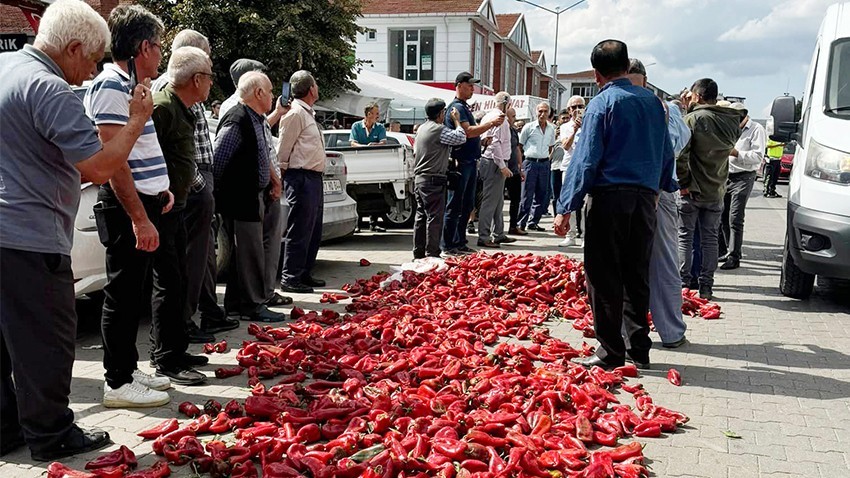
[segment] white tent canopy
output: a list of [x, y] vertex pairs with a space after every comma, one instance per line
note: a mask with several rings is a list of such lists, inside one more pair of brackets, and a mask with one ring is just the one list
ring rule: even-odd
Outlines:
[[[366, 70], [362, 70], [354, 81], [361, 92], [345, 92], [334, 100], [318, 102], [321, 108], [356, 116], [363, 116], [363, 106], [374, 100], [381, 106], [382, 117], [386, 114], [386, 120], [397, 120], [405, 124], [420, 123], [425, 120], [424, 104], [431, 98], [440, 98], [449, 103], [456, 96], [454, 91], [420, 84], [399, 79]], [[517, 119], [535, 118], [534, 108], [545, 99], [525, 95], [512, 97], [511, 105], [517, 110]], [[494, 96], [475, 94], [469, 103], [474, 112], [480, 109], [488, 110], [495, 107]]]

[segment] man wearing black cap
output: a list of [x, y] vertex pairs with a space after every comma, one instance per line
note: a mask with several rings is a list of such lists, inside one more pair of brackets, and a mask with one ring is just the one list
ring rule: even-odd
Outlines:
[[[477, 162], [481, 155], [480, 135], [492, 128], [501, 125], [504, 120], [503, 115], [478, 126], [467, 101], [473, 96], [475, 84], [480, 82], [468, 72], [463, 72], [457, 75], [455, 83], [456, 97], [448, 107], [449, 111], [456, 108], [459, 113], [460, 124], [466, 134], [467, 139], [465, 143], [452, 149], [449, 169], [459, 172], [459, 179], [449, 193], [443, 232], [442, 250], [448, 255], [468, 254], [474, 251], [466, 245], [466, 224], [474, 205], [476, 180]], [[444, 125], [453, 129], [452, 119], [449, 115], [445, 115]]]

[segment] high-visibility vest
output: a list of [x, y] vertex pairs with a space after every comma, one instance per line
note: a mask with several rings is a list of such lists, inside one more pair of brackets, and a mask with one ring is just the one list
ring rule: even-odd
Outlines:
[[767, 157], [774, 159], [780, 159], [783, 154], [784, 144], [772, 140], [768, 140], [767, 145]]

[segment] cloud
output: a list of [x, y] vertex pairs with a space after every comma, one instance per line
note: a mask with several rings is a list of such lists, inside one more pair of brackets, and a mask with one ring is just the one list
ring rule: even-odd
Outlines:
[[832, 4], [835, 0], [788, 0], [776, 6], [764, 17], [750, 19], [740, 25], [731, 28], [720, 35], [717, 40], [727, 42], [739, 42], [753, 40], [764, 40], [774, 38], [780, 35], [786, 35], [797, 36], [796, 32], [807, 32], [817, 28], [827, 7]]

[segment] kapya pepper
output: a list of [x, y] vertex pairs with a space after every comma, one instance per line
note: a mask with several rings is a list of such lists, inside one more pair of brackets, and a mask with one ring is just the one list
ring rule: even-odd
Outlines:
[[125, 478], [168, 478], [171, 474], [171, 470], [166, 461], [158, 461], [150, 467], [146, 469], [136, 471], [125, 476]]
[[49, 464], [47, 470], [48, 471], [47, 478], [98, 478], [96, 474], [84, 471], [74, 470], [59, 462], [54, 462]]
[[137, 461], [135, 455], [130, 449], [123, 445], [121, 447], [114, 451], [98, 457], [86, 463], [85, 468], [88, 470], [110, 467], [115, 467], [124, 464], [132, 468], [137, 465]]
[[193, 403], [188, 401], [184, 401], [179, 405], [178, 410], [181, 413], [187, 416], [187, 417], [194, 418], [202, 414], [201, 410]]
[[154, 427], [137, 433], [137, 435], [145, 439], [154, 439], [172, 432], [178, 429], [179, 425], [177, 419], [173, 418], [164, 421]]

